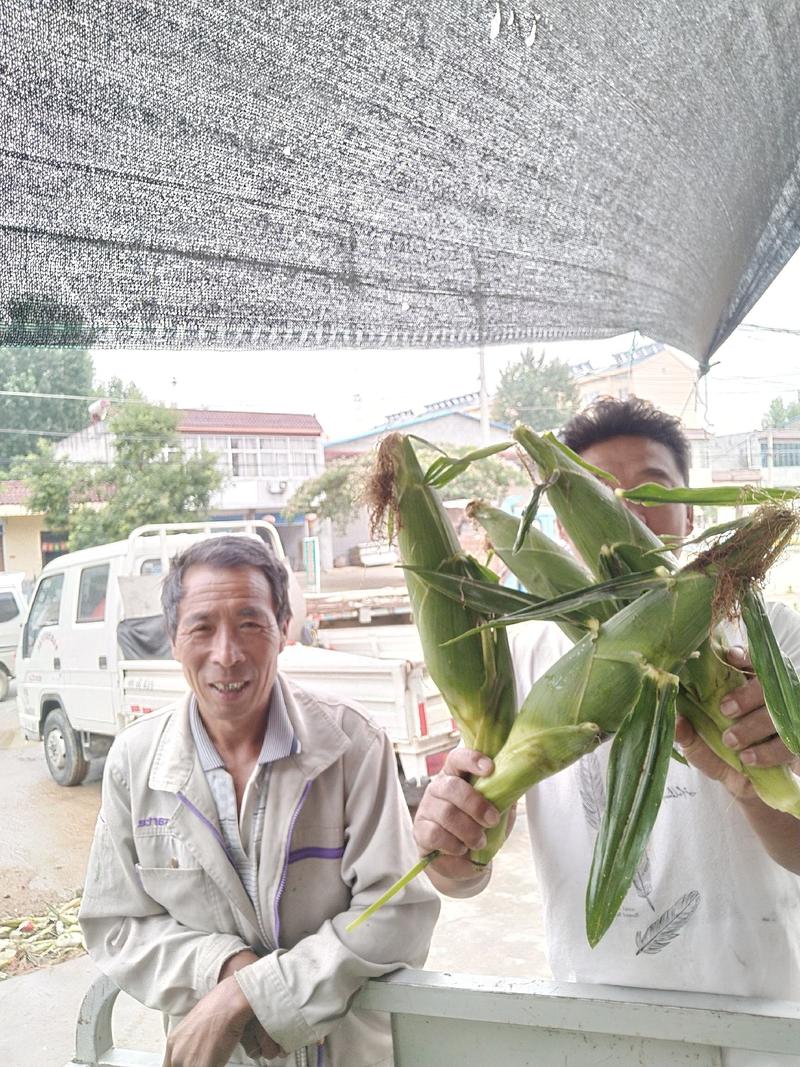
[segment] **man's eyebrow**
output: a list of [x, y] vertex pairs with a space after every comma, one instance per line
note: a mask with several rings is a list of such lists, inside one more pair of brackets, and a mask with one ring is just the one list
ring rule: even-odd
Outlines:
[[265, 608], [253, 606], [243, 606], [237, 613], [238, 617], [263, 618], [267, 613]]
[[641, 473], [642, 479], [663, 477], [668, 478], [674, 478], [673, 474], [664, 467], [656, 466], [645, 468]]

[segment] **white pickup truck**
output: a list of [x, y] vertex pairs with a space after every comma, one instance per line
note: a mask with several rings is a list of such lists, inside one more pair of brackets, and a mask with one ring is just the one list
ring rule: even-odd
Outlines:
[[[66, 786], [82, 782], [91, 759], [105, 755], [114, 736], [136, 716], [148, 714], [176, 700], [186, 689], [180, 665], [171, 659], [159, 603], [161, 577], [173, 555], [196, 539], [230, 532], [266, 539], [280, 558], [285, 558], [276, 529], [264, 522], [145, 526], [133, 531], [128, 540], [64, 555], [48, 564], [39, 578], [20, 640], [17, 664], [19, 721], [27, 738], [43, 738], [46, 761], [54, 781]], [[435, 772], [458, 738], [448, 708], [421, 663], [401, 657], [382, 659], [290, 643], [279, 658], [280, 671], [308, 689], [358, 701], [388, 733], [394, 745], [402, 778], [419, 781]], [[294, 621], [289, 640], [299, 635], [305, 615], [301, 593], [292, 575], [290, 585]]]
[[0, 572], [0, 702], [8, 697], [10, 681], [15, 676], [17, 647], [27, 605], [27, 601], [22, 587], [26, 576], [21, 572]]

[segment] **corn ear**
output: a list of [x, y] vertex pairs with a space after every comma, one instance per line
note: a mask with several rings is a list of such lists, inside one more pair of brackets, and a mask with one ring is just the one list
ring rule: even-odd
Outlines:
[[604, 547], [607, 554], [612, 551], [632, 571], [649, 570], [661, 565], [674, 570], [675, 562], [662, 543], [615, 495], [613, 491], [596, 476], [599, 472], [590, 467], [551, 435], [540, 435], [521, 425], [513, 431], [513, 437], [535, 463], [543, 480], [548, 483], [548, 497], [567, 535], [585, 563], [600, 580], [610, 577], [601, 560]]
[[757, 676], [761, 682], [765, 696], [765, 703], [779, 735], [789, 750], [795, 754], [800, 753], [800, 681], [792, 664], [782, 653], [774, 634], [763, 598], [758, 590], [750, 589], [742, 601], [742, 615], [747, 631], [750, 656]]
[[770, 807], [800, 818], [800, 788], [796, 777], [787, 766], [761, 768], [743, 764], [736, 751], [723, 744], [722, 735], [730, 725], [730, 720], [720, 712], [721, 702], [727, 695], [745, 682], [744, 676], [725, 661], [726, 649], [716, 636], [707, 640], [700, 648], [700, 655], [688, 661], [680, 672], [681, 685], [677, 701], [678, 713], [687, 719], [701, 738], [716, 755], [734, 769], [748, 778], [760, 799]]
[[[520, 543], [518, 536], [522, 524], [506, 512], [480, 501], [472, 501], [465, 512], [485, 530], [493, 550], [529, 592], [545, 600], [579, 590], [593, 581], [587, 571], [563, 548], [534, 526], [530, 526]], [[584, 618], [604, 620], [610, 618], [616, 609], [616, 604], [597, 604]], [[558, 622], [562, 629], [573, 640], [578, 640], [586, 626]]]
[[[404, 573], [427, 668], [458, 725], [466, 745], [493, 757], [503, 745], [513, 722], [516, 705], [512, 662], [507, 637], [503, 631], [471, 633], [491, 616], [470, 609], [431, 586], [410, 569]], [[462, 552], [450, 520], [421, 467], [409, 437], [393, 433], [381, 441], [369, 494], [375, 520], [383, 517], [388, 509], [393, 516], [399, 553], [403, 564], [456, 577], [484, 580], [486, 571]], [[505, 820], [486, 835], [488, 839], [504, 840]], [[456, 645], [447, 643], [463, 637]]]
[[[670, 564], [672, 556], [647, 547], [662, 544], [623, 503], [626, 498], [647, 503], [760, 503], [766, 500], [795, 499], [800, 490], [745, 490], [735, 487], [717, 487], [707, 490], [649, 485], [632, 490], [610, 492], [593, 477], [579, 456], [571, 459], [567, 448], [546, 435], [541, 437], [521, 427], [513, 435], [538, 465], [543, 477], [552, 483], [547, 496], [572, 542], [602, 578], [614, 571], [614, 563], [622, 559], [628, 569], [650, 570], [660, 562]], [[741, 763], [737, 754], [722, 743], [722, 735], [731, 723], [718, 711], [722, 698], [745, 681], [739, 673], [726, 664], [719, 632], [716, 638], [699, 645], [699, 658], [687, 662], [680, 671], [681, 687], [678, 697], [678, 708], [716, 755], [750, 780], [758, 796], [770, 806], [800, 818], [800, 783], [786, 767], [755, 768]], [[752, 517], [722, 526], [722, 532], [745, 532], [752, 527]], [[769, 667], [759, 679], [771, 685]], [[736, 499], [722, 500], [720, 493], [734, 492]], [[782, 548], [785, 541], [768, 550], [773, 555]], [[596, 486], [593, 499], [592, 479]], [[780, 709], [780, 700], [772, 699]]]
[[586, 897], [586, 927], [589, 943], [594, 948], [614, 919], [635, 876], [662, 800], [673, 743], [676, 717], [675, 702], [679, 678], [665, 672], [646, 673], [637, 702], [614, 737], [609, 760], [607, 802], [595, 844]]
[[[513, 670], [505, 634], [473, 634], [453, 646], [446, 643], [475, 629], [489, 617], [469, 609], [435, 589], [409, 569], [404, 574], [428, 669], [460, 728], [467, 744], [492, 756], [503, 743], [514, 717]], [[381, 442], [377, 459], [381, 478], [391, 477], [392, 503], [396, 520], [396, 538], [402, 564], [455, 576], [483, 580], [484, 572], [462, 552], [450, 521], [438, 497], [426, 480], [409, 437], [392, 433]]]

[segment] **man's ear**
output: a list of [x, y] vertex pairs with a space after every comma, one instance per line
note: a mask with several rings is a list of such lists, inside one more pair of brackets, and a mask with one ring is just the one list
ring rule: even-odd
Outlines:
[[290, 614], [280, 625], [279, 653], [283, 651], [286, 646], [288, 638], [288, 632], [292, 619]]

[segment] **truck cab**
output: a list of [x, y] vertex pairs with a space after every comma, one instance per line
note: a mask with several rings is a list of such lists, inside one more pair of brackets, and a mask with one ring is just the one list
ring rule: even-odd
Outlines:
[[24, 593], [25, 573], [0, 573], [0, 701], [7, 699], [11, 679], [15, 676], [17, 651], [22, 624], [27, 607], [27, 599]]

